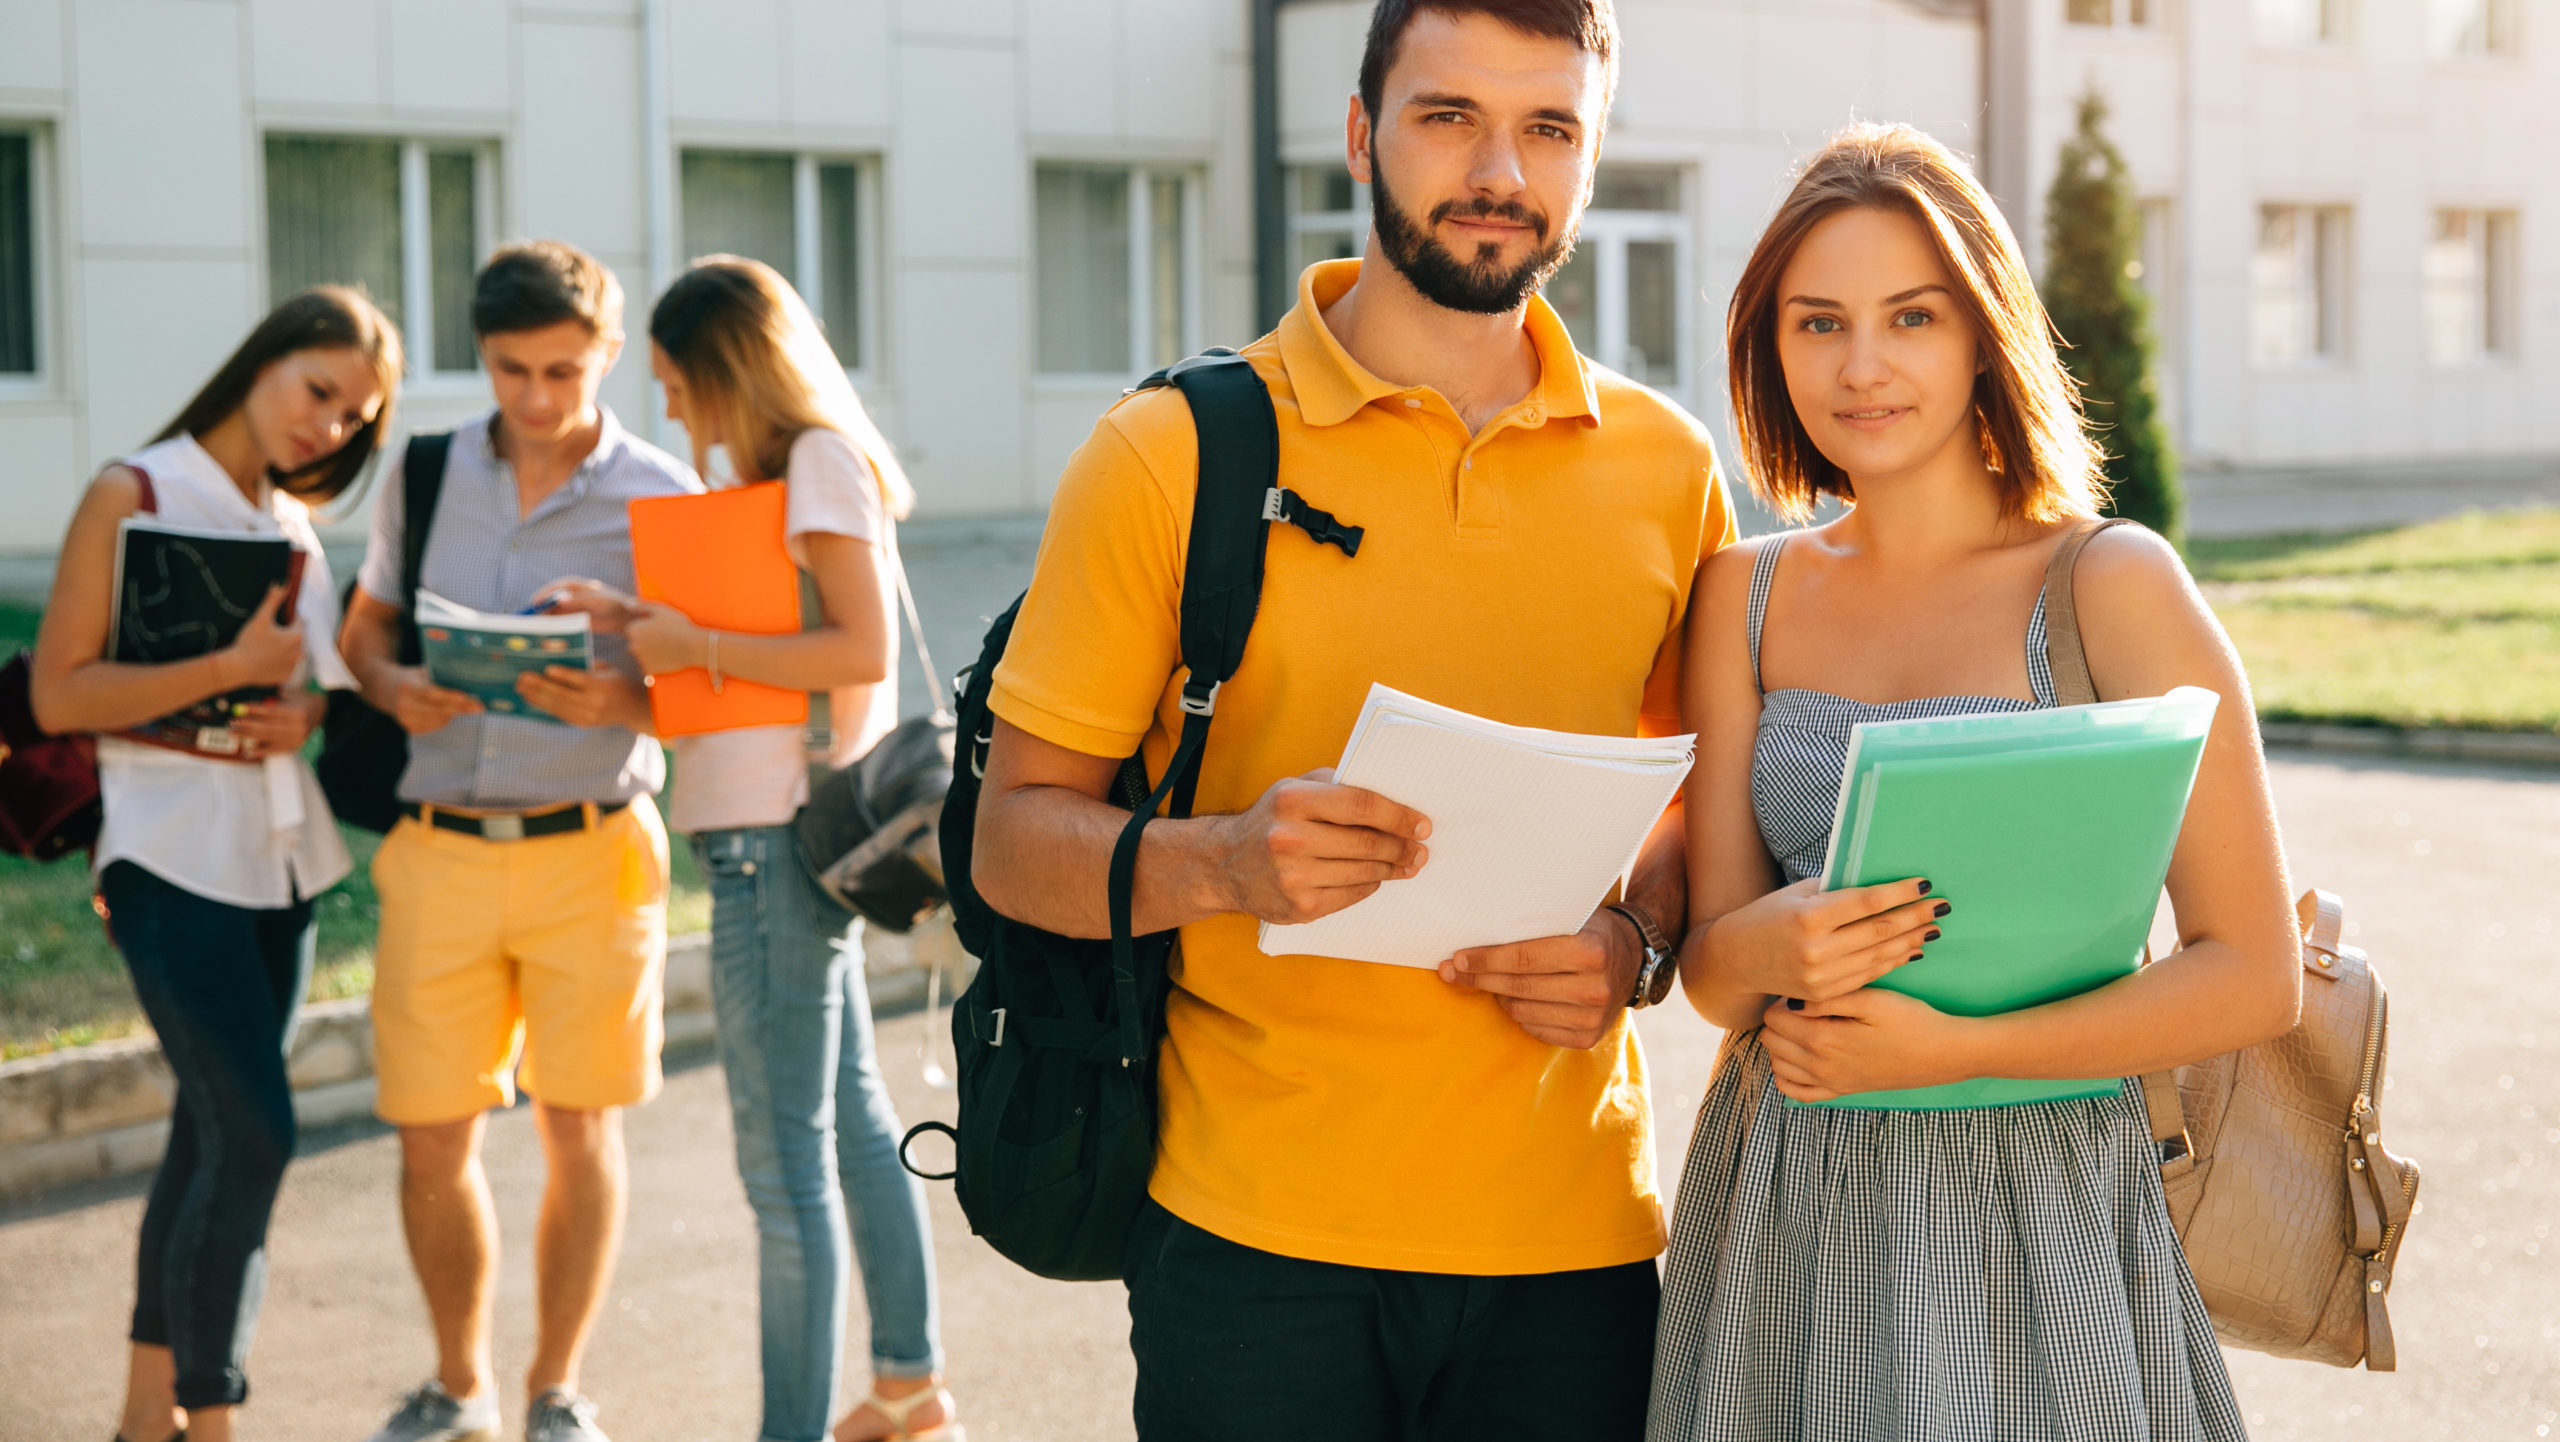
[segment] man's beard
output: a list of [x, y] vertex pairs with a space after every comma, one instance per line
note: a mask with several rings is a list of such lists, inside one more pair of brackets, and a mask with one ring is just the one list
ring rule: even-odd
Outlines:
[[[1492, 315], [1513, 311], [1541, 289], [1570, 256], [1574, 238], [1570, 233], [1548, 244], [1549, 221], [1516, 201], [1443, 202], [1432, 210], [1428, 225], [1417, 224], [1393, 198], [1374, 147], [1371, 152], [1373, 221], [1384, 256], [1423, 296], [1442, 307], [1465, 313]], [[1431, 228], [1451, 217], [1499, 219], [1530, 226], [1540, 246], [1515, 267], [1500, 268], [1497, 243], [1481, 243], [1473, 261], [1463, 261], [1431, 233]]]

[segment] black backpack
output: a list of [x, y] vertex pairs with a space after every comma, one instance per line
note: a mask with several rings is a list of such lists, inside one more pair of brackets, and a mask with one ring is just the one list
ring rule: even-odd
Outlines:
[[1150, 377], [1138, 389], [1170, 384], [1182, 390], [1192, 410], [1201, 455], [1180, 609], [1184, 726], [1163, 775], [1150, 784], [1141, 755], [1124, 761], [1110, 799], [1131, 814], [1114, 850], [1108, 875], [1111, 940], [1068, 938], [1004, 917], [982, 900], [971, 881], [975, 815], [993, 726], [987, 699], [1023, 600], [993, 621], [976, 664], [958, 678], [958, 731], [967, 765], [956, 768], [939, 827], [946, 883], [959, 939], [981, 964], [951, 1016], [959, 1095], [958, 1127], [927, 1121], [908, 1131], [900, 1155], [921, 1134], [940, 1131], [956, 1143], [953, 1171], [917, 1175], [951, 1180], [972, 1229], [1005, 1257], [1040, 1275], [1067, 1281], [1122, 1278], [1127, 1235], [1148, 1189], [1156, 1148], [1156, 1076], [1174, 932], [1131, 935], [1131, 896], [1140, 832], [1169, 796], [1171, 817], [1189, 816], [1219, 686], [1235, 673], [1259, 605], [1268, 521], [1283, 520], [1354, 556], [1362, 536], [1278, 485], [1278, 432], [1266, 389], [1247, 361], [1230, 350], [1212, 350]]
[[[320, 751], [313, 769], [336, 819], [376, 833], [387, 833], [402, 817], [396, 790], [409, 757], [408, 736], [397, 720], [372, 706], [357, 690], [328, 691]], [[422, 644], [414, 618], [420, 572], [451, 446], [450, 432], [411, 437], [403, 462], [402, 609], [397, 655], [400, 665], [415, 666], [423, 659]], [[352, 607], [357, 582], [350, 580], [341, 595], [341, 615]]]

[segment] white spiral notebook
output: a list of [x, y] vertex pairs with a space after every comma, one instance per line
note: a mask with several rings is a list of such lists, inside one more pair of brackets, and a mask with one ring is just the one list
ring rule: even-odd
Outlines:
[[1695, 737], [1633, 738], [1584, 735], [1502, 724], [1373, 684], [1337, 768], [1337, 782], [1368, 789], [1420, 812], [1432, 821], [1428, 862], [1415, 878], [1388, 882], [1366, 899], [1313, 923], [1260, 926], [1259, 948], [1268, 955], [1312, 955], [1430, 968], [1459, 950], [1575, 933], [1630, 868], [1651, 828], [1676, 795], [1692, 763]]

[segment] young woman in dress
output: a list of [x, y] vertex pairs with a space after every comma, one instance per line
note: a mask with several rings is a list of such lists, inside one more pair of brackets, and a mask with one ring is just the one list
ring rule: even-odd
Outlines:
[[1908, 127], [1854, 126], [1814, 155], [1749, 260], [1729, 310], [1730, 390], [1751, 484], [1782, 516], [1802, 525], [1821, 495], [1848, 503], [1832, 522], [1728, 549], [1708, 563], [1689, 647], [1686, 705], [1704, 740], [1688, 798], [1692, 921], [1681, 964], [1686, 995], [1729, 1035], [1692, 1141], [1673, 1223], [1650, 1430], [1653, 1439], [2239, 1438], [2244, 1432], [2217, 1343], [2167, 1216], [2138, 1083], [2102, 1098], [1949, 1111], [1789, 1108], [1782, 1103], [1985, 1077], [2138, 1076], [2264, 1040], [2291, 1028], [2298, 1004], [2298, 938], [2247, 683], [2231, 646], [2168, 544], [2135, 526], [2108, 530], [2087, 544], [2074, 593], [2099, 696], [2111, 700], [2204, 686], [2222, 697], [2168, 877], [2181, 947], [2138, 974], [2077, 997], [2000, 1016], [1964, 1019], [1869, 984], [1966, 924], [1963, 898], [1932, 896], [1927, 878], [1827, 894], [1818, 882], [1850, 728], [1862, 721], [2025, 710], [2055, 704], [2043, 645], [2047, 561], [2103, 500], [2098, 460], [2015, 240], [1984, 190], [1945, 147]]
[[[669, 826], [688, 835], [711, 887], [714, 1004], [742, 1177], [758, 1219], [766, 1442], [814, 1442], [824, 1434], [842, 1364], [849, 1280], [857, 1264], [869, 1307], [873, 1381], [869, 1392], [834, 1429], [840, 1442], [913, 1437], [958, 1442], [951, 1396], [942, 1389], [930, 1232], [920, 1185], [895, 1157], [900, 1129], [876, 1059], [858, 921], [817, 887], [799, 858], [790, 822], [807, 797], [809, 757], [802, 727], [778, 725], [675, 739]], [[788, 551], [813, 583], [822, 615], [816, 627], [788, 637], [709, 632], [669, 606], [636, 604], [625, 625], [633, 655], [651, 675], [709, 666], [730, 677], [828, 694], [834, 765], [860, 757], [897, 722], [897, 521], [913, 492], [802, 300], [770, 266], [726, 255], [697, 260], [659, 299], [650, 322], [652, 369], [693, 445], [697, 467], [716, 486], [712, 447], [724, 448], [736, 482], [783, 481]]]
[[[297, 1135], [285, 1054], [312, 963], [312, 900], [347, 874], [351, 862], [301, 748], [322, 715], [321, 687], [354, 686], [335, 646], [338, 603], [307, 508], [341, 495], [362, 473], [387, 428], [403, 360], [397, 331], [361, 293], [328, 286], [293, 296], [268, 315], [152, 444], [106, 467], [88, 488], [68, 528], [33, 659], [30, 693], [38, 722], [53, 734], [95, 732], [104, 820], [91, 858], [97, 891], [177, 1086], [170, 1136], [143, 1215], [122, 1440], [226, 1442], [248, 1387], [244, 1369], [263, 1286], [268, 1218]], [[299, 589], [273, 588], [227, 648], [189, 661], [137, 665], [107, 658], [121, 521], [145, 512], [174, 526], [283, 537], [305, 554]], [[251, 685], [283, 688], [230, 723], [235, 760], [144, 744], [116, 735], [216, 696]]]

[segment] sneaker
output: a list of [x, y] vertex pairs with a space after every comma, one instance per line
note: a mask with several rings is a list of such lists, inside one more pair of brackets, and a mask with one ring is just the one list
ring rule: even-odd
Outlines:
[[555, 1388], [548, 1390], [534, 1400], [528, 1408], [525, 1437], [527, 1442], [610, 1442], [595, 1423], [597, 1408], [593, 1402], [578, 1394]]
[[404, 1398], [398, 1409], [366, 1442], [495, 1442], [500, 1429], [500, 1418], [494, 1389], [468, 1401], [455, 1400], [436, 1380], [429, 1380]]

